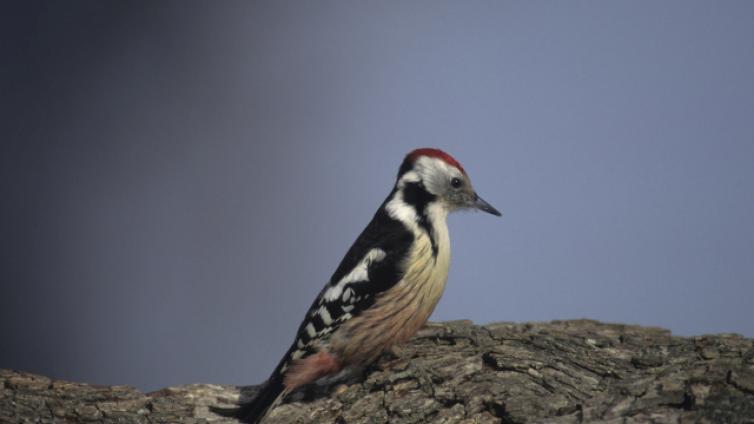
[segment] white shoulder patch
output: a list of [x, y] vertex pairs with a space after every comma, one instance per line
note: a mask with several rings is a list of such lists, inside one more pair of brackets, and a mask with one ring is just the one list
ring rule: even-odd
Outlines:
[[386, 252], [378, 248], [370, 250], [365, 256], [352, 270], [333, 286], [328, 288], [323, 295], [324, 300], [331, 302], [338, 300], [341, 296], [346, 285], [353, 282], [362, 281], [368, 281], [368, 268], [371, 263], [383, 260], [386, 256]]
[[310, 338], [314, 338], [316, 336], [317, 332], [313, 324], [310, 321], [305, 328], [305, 329], [307, 333]]
[[407, 204], [403, 199], [403, 195], [401, 191], [397, 191], [393, 198], [384, 206], [390, 216], [408, 226], [411, 231], [416, 232], [418, 217], [415, 208]]

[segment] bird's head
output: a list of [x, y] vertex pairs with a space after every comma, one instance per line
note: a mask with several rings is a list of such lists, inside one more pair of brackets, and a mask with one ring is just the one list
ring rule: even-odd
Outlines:
[[433, 148], [420, 148], [409, 153], [405, 158], [400, 168], [396, 185], [396, 189], [403, 191], [404, 201], [418, 207], [423, 203], [423, 207], [431, 203], [439, 205], [448, 212], [463, 209], [477, 209], [498, 216], [502, 216], [500, 212], [480, 197], [473, 188], [469, 177], [460, 163], [448, 154], [441, 150]]

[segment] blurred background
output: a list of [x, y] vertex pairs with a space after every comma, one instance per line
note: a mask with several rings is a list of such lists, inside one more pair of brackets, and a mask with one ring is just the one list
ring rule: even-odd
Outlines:
[[0, 366], [72, 380], [104, 384], [129, 384], [145, 390], [185, 383], [253, 384], [264, 380], [288, 346], [306, 309], [390, 190], [403, 155], [415, 147], [436, 146], [454, 155], [466, 167], [480, 194], [505, 214], [502, 219], [479, 213], [455, 214], [449, 220], [454, 251], [448, 286], [432, 320], [471, 319], [478, 323], [582, 318], [665, 327], [680, 335], [726, 332], [754, 334], [754, 1], [663, 1], [283, 2], [95, 1], [3, 2], [0, 20], [0, 178], [2, 182], [0, 329]]

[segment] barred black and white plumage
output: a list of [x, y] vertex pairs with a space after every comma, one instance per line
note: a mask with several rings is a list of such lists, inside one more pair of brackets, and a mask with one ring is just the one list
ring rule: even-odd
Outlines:
[[497, 215], [501, 214], [476, 194], [465, 171], [455, 159], [438, 149], [416, 149], [408, 154], [401, 165], [395, 185], [370, 222], [348, 251], [333, 275], [312, 304], [298, 330], [295, 340], [257, 396], [249, 402], [233, 409], [211, 408], [217, 414], [235, 417], [246, 423], [257, 423], [289, 393], [304, 385], [348, 367], [368, 365], [383, 351], [408, 339], [426, 322], [442, 294], [447, 277], [450, 258], [450, 244], [446, 220], [448, 212], [464, 208], [475, 208]]

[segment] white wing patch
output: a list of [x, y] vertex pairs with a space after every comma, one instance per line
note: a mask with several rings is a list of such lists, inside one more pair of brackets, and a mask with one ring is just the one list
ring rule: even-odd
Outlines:
[[312, 322], [308, 323], [305, 329], [310, 338], [314, 338], [317, 333], [317, 332], [313, 324], [311, 323]]
[[378, 248], [370, 250], [360, 262], [356, 266], [356, 267], [333, 286], [327, 289], [323, 295], [323, 299], [328, 302], [333, 302], [340, 298], [346, 285], [350, 283], [361, 281], [368, 281], [368, 268], [371, 263], [383, 260], [386, 256], [386, 252]]
[[351, 288], [347, 288], [343, 291], [342, 300], [344, 303], [348, 303], [352, 295], [353, 297], [353, 291]]
[[317, 312], [321, 318], [324, 324], [327, 326], [331, 325], [333, 321], [331, 316], [326, 306], [321, 306]]
[[[369, 281], [368, 269], [371, 264], [383, 260], [386, 256], [386, 252], [378, 247], [369, 251], [359, 263], [346, 275], [335, 284], [326, 290], [320, 299], [318, 308], [311, 312], [309, 316], [309, 321], [304, 327], [295, 344], [296, 348], [291, 354], [291, 361], [301, 358], [309, 345], [318, 338], [331, 333], [336, 329], [332, 326], [337, 322], [346, 321], [352, 317], [351, 312], [355, 307], [353, 303], [360, 301], [360, 296], [356, 296], [354, 290], [347, 286], [351, 283]], [[329, 308], [341, 307], [342, 313], [335, 309], [328, 309], [328, 303], [336, 303]], [[314, 318], [319, 318], [320, 323]]]

